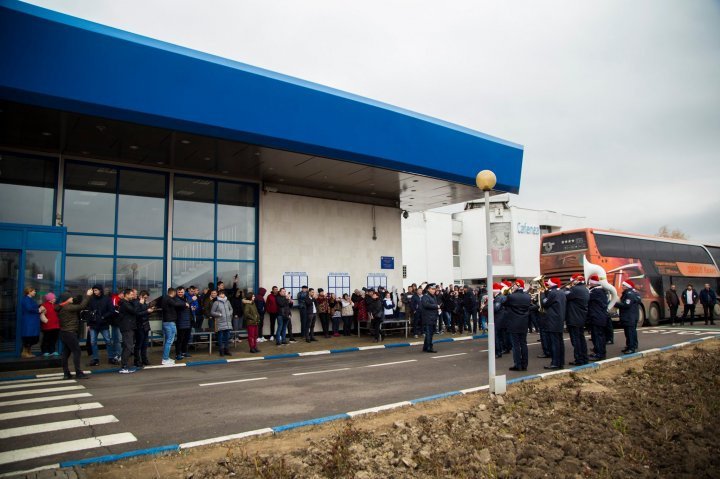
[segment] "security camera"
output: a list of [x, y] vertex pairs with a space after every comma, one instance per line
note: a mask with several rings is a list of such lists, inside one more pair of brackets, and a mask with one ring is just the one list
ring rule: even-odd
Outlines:
[[402, 214], [403, 218], [406, 219], [409, 217], [409, 212], [406, 210], [404, 210]]

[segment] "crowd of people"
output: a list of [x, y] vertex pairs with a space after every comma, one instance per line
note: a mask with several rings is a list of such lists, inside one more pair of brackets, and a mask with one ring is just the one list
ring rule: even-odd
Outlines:
[[[21, 330], [24, 357], [35, 357], [30, 350], [42, 334], [41, 352], [44, 357], [59, 356], [56, 347], [58, 338], [63, 345], [62, 364], [65, 378], [71, 378], [68, 362], [72, 354], [77, 378], [85, 377], [80, 366], [80, 335], [83, 323], [87, 325], [86, 343], [93, 367], [100, 364], [98, 340], [104, 339], [109, 363], [120, 366], [120, 373], [127, 374], [150, 364], [147, 353], [151, 314], [157, 312], [162, 320], [163, 342], [162, 365], [170, 365], [190, 357], [189, 348], [196, 332], [215, 331], [219, 356], [230, 356], [229, 342], [234, 332], [245, 329], [250, 353], [259, 353], [258, 343], [269, 341], [280, 347], [297, 340], [318, 341], [317, 335], [327, 338], [357, 334], [362, 324], [366, 324], [374, 341], [384, 341], [385, 327], [390, 321], [407, 321], [413, 337], [424, 336], [423, 352], [434, 353], [433, 334], [474, 334], [487, 331], [488, 298], [486, 289], [427, 283], [413, 284], [405, 291], [365, 288], [340, 296], [303, 285], [294, 298], [285, 288], [259, 288], [258, 293], [238, 288], [236, 278], [230, 288], [220, 281], [201, 290], [197, 286], [171, 288], [161, 297], [151, 301], [148, 292], [128, 289], [107, 295], [101, 285], [95, 285], [81, 296], [46, 294], [40, 306], [35, 300], [36, 290], [26, 287], [21, 304], [23, 315]], [[513, 353], [513, 370], [524, 371], [528, 366], [527, 335], [534, 331], [539, 333], [543, 353], [537, 357], [551, 359], [547, 369], [559, 369], [565, 366], [563, 335], [566, 328], [575, 354], [569, 365], [580, 365], [606, 358], [606, 343], [613, 342], [613, 326], [608, 310], [608, 295], [595, 275], [587, 279], [576, 273], [562, 289], [558, 278], [550, 278], [538, 288], [526, 288], [523, 279], [492, 284], [496, 356]], [[684, 303], [683, 325], [688, 312], [693, 323], [695, 305], [699, 300], [704, 306], [705, 322], [714, 324], [712, 306], [718, 301], [713, 290], [707, 285], [699, 294], [690, 287], [678, 297], [674, 286], [665, 293], [673, 324], [677, 319], [678, 304]], [[623, 294], [617, 306], [626, 337], [625, 354], [634, 353], [638, 346], [636, 328], [639, 317], [640, 296], [631, 280], [625, 280]], [[299, 315], [300, 331], [293, 335], [292, 317], [295, 309]], [[585, 330], [591, 331], [592, 355], [588, 354]], [[266, 314], [270, 333], [263, 336]]]

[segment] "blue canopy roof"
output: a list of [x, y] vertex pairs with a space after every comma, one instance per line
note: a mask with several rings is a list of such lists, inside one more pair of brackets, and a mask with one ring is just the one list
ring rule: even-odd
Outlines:
[[316, 84], [105, 26], [13, 0], [0, 0], [0, 98], [8, 100], [239, 141], [430, 177], [472, 186], [478, 171], [491, 168], [498, 177], [497, 190], [519, 193], [523, 152], [522, 146], [439, 120]]

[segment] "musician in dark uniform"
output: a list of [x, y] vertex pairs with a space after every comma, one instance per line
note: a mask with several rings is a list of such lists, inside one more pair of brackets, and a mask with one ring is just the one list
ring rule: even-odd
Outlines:
[[503, 290], [507, 287], [501, 283], [497, 283], [493, 285], [494, 302], [493, 300], [495, 331], [495, 354], [496, 358], [501, 358], [504, 352], [507, 352], [506, 347], [505, 337], [507, 330], [505, 318], [505, 311], [504, 304], [507, 298], [507, 296], [503, 294]]
[[537, 308], [532, 303], [531, 296], [524, 291], [525, 285], [523, 279], [518, 279], [513, 286], [512, 293], [507, 296], [504, 304], [505, 312], [505, 319], [512, 343], [512, 349], [514, 366], [509, 368], [512, 371], [526, 371], [528, 366], [528, 354], [527, 339], [529, 319], [529, 313], [532, 308]]
[[619, 302], [616, 304], [619, 310], [620, 324], [623, 326], [626, 340], [626, 348], [621, 351], [625, 354], [634, 354], [638, 348], [637, 326], [639, 319], [639, 306], [641, 303], [641, 299], [632, 281], [628, 279], [622, 282], [623, 292]]
[[588, 308], [589, 292], [585, 284], [585, 278], [579, 274], [573, 274], [571, 278], [572, 282], [571, 288], [566, 291], [566, 323], [574, 353], [574, 360], [568, 364], [576, 366], [583, 365], [588, 363], [587, 343], [584, 335], [584, 331]]
[[433, 336], [438, 319], [439, 313], [439, 307], [435, 297], [436, 289], [435, 283], [429, 283], [424, 291], [420, 301], [420, 308], [423, 327], [425, 335], [424, 341], [423, 352], [432, 353], [436, 353], [437, 351], [433, 349]]
[[541, 321], [541, 325], [544, 325], [549, 339], [552, 358], [550, 366], [545, 366], [545, 369], [560, 369], [564, 367], [564, 351], [563, 334], [564, 322], [566, 311], [566, 298], [565, 293], [557, 289], [561, 282], [559, 278], [554, 277], [545, 282], [548, 289], [544, 295], [542, 302], [545, 312], [545, 314]]
[[592, 329], [592, 335], [595, 354], [588, 358], [592, 361], [598, 361], [606, 358], [606, 343], [607, 339], [605, 334], [607, 320], [609, 315], [607, 311], [608, 301], [607, 292], [602, 288], [598, 275], [593, 275], [588, 278], [588, 283], [590, 287], [588, 304], [587, 321]]

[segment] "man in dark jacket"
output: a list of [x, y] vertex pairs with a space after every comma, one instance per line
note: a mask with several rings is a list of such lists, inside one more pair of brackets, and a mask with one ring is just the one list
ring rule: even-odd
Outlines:
[[552, 277], [546, 283], [548, 290], [544, 295], [542, 302], [545, 314], [541, 321], [541, 327], [544, 326], [547, 336], [550, 341], [550, 347], [552, 358], [550, 366], [545, 366], [545, 369], [560, 369], [564, 367], [564, 349], [563, 334], [564, 320], [566, 312], [566, 297], [564, 293], [558, 289], [561, 282], [560, 278]]
[[421, 302], [420, 287], [416, 287], [413, 291], [410, 301], [410, 307], [413, 313], [413, 326], [413, 330], [414, 338], [418, 338], [421, 333], [422, 329], [422, 319]]
[[502, 293], [505, 287], [502, 283], [495, 283], [493, 287], [494, 300], [493, 303], [495, 334], [495, 354], [496, 358], [501, 358], [505, 349], [504, 335], [507, 330], [505, 318], [506, 312], [503, 305], [508, 297]]
[[514, 365], [508, 369], [512, 371], [526, 371], [528, 366], [528, 354], [527, 339], [529, 319], [529, 313], [533, 307], [531, 296], [524, 291], [525, 285], [523, 279], [518, 279], [513, 286], [512, 293], [507, 296], [504, 304], [506, 325], [511, 338], [513, 358]]
[[714, 307], [717, 302], [717, 296], [714, 290], [710, 288], [710, 284], [706, 283], [702, 289], [699, 294], [699, 300], [703, 307], [703, 317], [706, 325], [708, 325], [708, 321], [713, 325], [715, 324], [713, 316], [714, 312]]
[[124, 374], [134, 373], [137, 369], [128, 367], [130, 357], [135, 349], [134, 341], [135, 337], [135, 331], [137, 328], [137, 311], [134, 303], [135, 297], [135, 292], [129, 288], [124, 291], [124, 297], [121, 299], [118, 310], [118, 326], [122, 335], [122, 343], [121, 366], [119, 373]]
[[573, 285], [566, 293], [566, 325], [570, 338], [574, 353], [574, 360], [568, 364], [575, 366], [588, 364], [587, 344], [584, 334], [585, 323], [588, 310], [589, 292], [585, 284], [585, 278], [579, 274], [574, 274], [571, 278]]
[[137, 314], [137, 323], [135, 333], [134, 358], [134, 363], [136, 368], [140, 368], [149, 365], [147, 353], [147, 343], [148, 335], [150, 331], [149, 316], [156, 308], [150, 307], [149, 292], [144, 290], [139, 292], [139, 297], [135, 305]]
[[589, 357], [589, 360], [596, 361], [606, 359], [606, 326], [608, 315], [607, 309], [608, 305], [608, 299], [606, 291], [602, 288], [598, 275], [593, 275], [588, 278], [588, 282], [590, 286], [588, 302], [587, 321], [592, 329], [592, 334], [594, 350], [594, 355]]
[[181, 286], [176, 289], [176, 297], [183, 304], [179, 304], [176, 308], [177, 316], [176, 326], [177, 332], [177, 336], [175, 346], [175, 361], [180, 361], [187, 357], [191, 357], [188, 353], [188, 347], [192, 325], [192, 313], [189, 301], [185, 294], [185, 288]]
[[436, 287], [435, 283], [429, 283], [425, 289], [420, 302], [420, 312], [425, 336], [424, 341], [423, 352], [432, 353], [438, 352], [433, 349], [433, 336], [436, 324], [438, 320], [439, 312], [439, 307], [435, 297]]
[[681, 325], [684, 325], [685, 320], [689, 311], [690, 314], [690, 324], [693, 325], [694, 321], [696, 303], [698, 302], [698, 295], [691, 284], [688, 284], [687, 289], [682, 293], [681, 298], [684, 308], [683, 314], [681, 320]]
[[164, 343], [162, 361], [162, 365], [168, 366], [172, 365], [176, 362], [169, 357], [171, 348], [177, 334], [177, 330], [178, 308], [185, 308], [187, 303], [177, 297], [177, 292], [175, 288], [168, 288], [166, 295], [162, 297], [160, 301], [162, 312]]
[[376, 342], [381, 341], [382, 337], [381, 327], [384, 319], [384, 310], [383, 305], [378, 293], [371, 289], [368, 293], [369, 300], [366, 302], [367, 308], [367, 312], [372, 315], [371, 328]]
[[619, 311], [620, 323], [624, 329], [626, 340], [626, 348], [621, 351], [625, 354], [634, 354], [638, 347], [637, 328], [639, 317], [639, 310], [641, 303], [641, 299], [635, 288], [634, 283], [629, 279], [623, 281], [622, 285], [624, 289], [620, 300], [617, 304]]
[[680, 301], [676, 289], [676, 287], [673, 283], [665, 293], [665, 300], [666, 304], [670, 311], [670, 317], [672, 327], [677, 321], [677, 312], [679, 307]]
[[77, 301], [68, 293], [63, 293], [60, 297], [60, 303], [55, 308], [58, 315], [60, 330], [60, 339], [63, 345], [63, 352], [61, 362], [64, 374], [63, 380], [71, 380], [73, 377], [70, 372], [68, 362], [69, 357], [72, 353], [74, 366], [76, 373], [74, 379], [86, 379], [90, 377], [84, 374], [80, 365], [80, 348], [78, 340], [79, 324], [79, 313], [86, 308], [94, 294], [92, 290], [88, 290], [83, 300]]
[[301, 337], [303, 339], [308, 340], [308, 322], [307, 301], [309, 294], [307, 285], [303, 285], [297, 295], [297, 304], [300, 317]]
[[102, 336], [107, 348], [108, 359], [111, 364], [118, 364], [115, 359], [119, 352], [114, 350], [113, 343], [109, 334], [110, 321], [116, 313], [109, 297], [104, 295], [102, 286], [98, 284], [92, 287], [93, 296], [92, 294], [87, 305], [87, 310], [90, 311], [90, 319], [88, 322], [92, 352], [92, 361], [89, 366], [98, 366], [100, 363], [97, 341], [99, 336]]
[[[309, 288], [303, 300], [305, 307], [306, 322], [305, 327], [305, 338], [306, 342], [318, 341], [317, 340], [314, 335], [316, 322], [318, 315], [318, 306], [316, 293], [314, 288]], [[298, 298], [302, 296], [302, 291], [298, 294]]]

